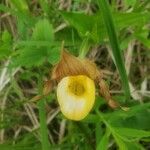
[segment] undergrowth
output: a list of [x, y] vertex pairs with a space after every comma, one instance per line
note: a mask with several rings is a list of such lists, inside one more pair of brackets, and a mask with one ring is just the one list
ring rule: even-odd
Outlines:
[[[58, 0], [54, 1], [46, 0], [1, 0], [0, 7], [0, 150], [47, 150], [51, 149], [70, 150], [105, 150], [109, 149], [130, 150], [141, 150], [150, 149], [150, 104], [149, 100], [150, 96], [150, 78], [149, 74], [150, 54], [150, 4], [149, 0], [112, 0], [108, 1], [104, 0]], [[77, 122], [66, 119], [62, 114], [59, 109], [55, 90], [45, 97], [36, 103], [31, 103], [30, 99], [35, 96], [42, 93], [44, 81], [50, 79], [50, 74], [54, 65], [60, 60], [61, 50], [61, 45], [64, 40], [64, 47], [72, 54], [81, 58], [86, 57], [95, 62], [110, 87], [111, 93], [114, 99], [123, 105], [129, 107], [129, 111], [124, 111], [120, 109], [114, 110], [108, 107], [103, 97], [99, 96], [97, 91], [95, 106], [85, 119]]]

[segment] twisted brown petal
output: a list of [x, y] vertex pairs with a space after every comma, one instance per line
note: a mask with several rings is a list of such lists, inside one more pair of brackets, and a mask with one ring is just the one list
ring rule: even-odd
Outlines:
[[114, 109], [120, 107], [120, 104], [112, 99], [109, 89], [108, 85], [107, 85], [103, 79], [102, 78], [99, 82], [100, 92], [101, 94], [105, 99], [110, 107]]

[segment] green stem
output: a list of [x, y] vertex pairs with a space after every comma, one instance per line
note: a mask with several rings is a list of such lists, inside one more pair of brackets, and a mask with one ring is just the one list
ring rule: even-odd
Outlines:
[[39, 111], [40, 125], [41, 140], [42, 145], [42, 149], [45, 150], [49, 150], [50, 148], [50, 144], [48, 138], [48, 133], [46, 121], [46, 117], [45, 106], [44, 99], [43, 99], [41, 100], [40, 100], [38, 105], [39, 107]]
[[80, 48], [79, 54], [79, 58], [83, 59], [84, 57], [85, 59], [85, 55], [86, 56], [88, 52], [90, 47], [89, 38], [89, 34], [87, 31], [86, 36], [86, 37], [83, 41]]
[[[50, 145], [48, 137], [48, 132], [46, 118], [45, 103], [44, 98], [40, 100], [38, 104], [39, 111], [40, 127], [41, 139], [42, 149], [44, 150], [48, 150], [50, 149]], [[40, 72], [39, 79], [39, 92], [42, 96], [43, 94], [43, 89], [42, 78], [43, 74], [41, 73]]]

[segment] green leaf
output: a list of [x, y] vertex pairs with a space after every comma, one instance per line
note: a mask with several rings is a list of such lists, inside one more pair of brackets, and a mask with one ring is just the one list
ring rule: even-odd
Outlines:
[[58, 46], [52, 47], [49, 49], [48, 50], [48, 56], [47, 57], [49, 58], [47, 58], [49, 62], [49, 63], [54, 64], [56, 64], [60, 59], [60, 54], [61, 46], [59, 43]]
[[113, 134], [113, 136], [119, 148], [119, 150], [128, 150], [128, 147], [127, 146], [122, 139], [121, 139], [115, 134]]
[[111, 133], [109, 129], [107, 127], [105, 134], [104, 135], [98, 144], [96, 150], [107, 150], [108, 149], [108, 145], [109, 139]]
[[149, 34], [148, 36], [149, 32], [147, 31], [150, 29], [145, 30], [147, 29], [143, 30], [142, 30], [138, 32], [137, 32], [134, 34], [135, 38], [145, 45], [147, 48], [150, 48], [150, 38], [148, 38]]
[[81, 42], [81, 38], [79, 36], [77, 32], [77, 30], [73, 29], [71, 27], [67, 27], [63, 28], [63, 29], [58, 31], [58, 32], [55, 33], [55, 36], [56, 40], [61, 41], [65, 39], [65, 44], [66, 42], [70, 44], [73, 43], [73, 39], [75, 41], [77, 41], [77, 43]]
[[138, 143], [131, 141], [133, 142], [129, 142], [125, 141], [117, 135], [115, 134], [113, 134], [113, 136], [119, 148], [119, 150], [144, 150], [144, 148]]
[[[90, 37], [94, 42], [98, 43], [104, 41], [105, 38], [107, 37], [106, 26], [105, 26], [103, 18], [101, 17], [101, 13], [97, 12], [99, 13], [92, 15], [88, 15], [81, 13], [71, 12], [67, 12], [61, 11], [61, 14], [66, 21], [72, 26], [76, 29], [81, 37], [85, 37], [87, 32], [90, 33], [91, 36]], [[118, 12], [116, 13], [112, 13], [114, 17], [114, 20], [116, 24], [116, 27], [117, 31], [118, 31], [124, 28], [134, 27], [141, 26], [145, 25], [145, 23], [148, 23], [150, 18], [150, 14], [145, 12], [145, 13], [133, 12], [127, 13], [122, 13]], [[137, 23], [138, 21], [138, 25]]]
[[50, 11], [49, 7], [48, 0], [39, 0], [39, 5], [40, 3], [41, 7], [46, 15], [48, 15]]
[[145, 103], [143, 104], [140, 105], [140, 104], [130, 107], [131, 108], [127, 111], [120, 110], [105, 114], [106, 119], [108, 119], [111, 123], [111, 121], [116, 120], [120, 118], [121, 118], [125, 120], [127, 118], [137, 115], [139, 115], [139, 113], [143, 113], [144, 110], [144, 114], [141, 114], [145, 116], [145, 115], [148, 116], [150, 115], [149, 111], [148, 111], [150, 107], [150, 103]]
[[4, 31], [2, 35], [2, 42], [12, 43], [11, 42], [11, 36], [9, 32], [8, 31]]
[[116, 127], [118, 128], [113, 127], [117, 133], [123, 136], [132, 137], [137, 138], [150, 137], [150, 131], [138, 130], [139, 129], [127, 128], [120, 128]]
[[20, 54], [18, 58], [16, 59], [15, 64], [15, 65], [19, 65], [28, 67], [37, 66], [41, 65], [42, 63], [48, 60], [51, 64], [55, 64], [59, 59], [60, 55], [60, 50], [59, 45], [55, 46], [53, 45], [54, 41], [54, 37], [53, 30], [52, 26], [47, 19], [42, 19], [37, 22], [34, 29], [33, 28], [33, 33], [31, 39], [31, 41], [29, 40], [23, 43], [25, 44], [23, 46], [26, 48], [22, 48], [19, 50]]
[[[100, 118], [106, 126], [110, 131], [115, 140], [117, 145], [118, 145], [119, 149], [120, 150], [131, 150], [129, 149], [133, 150], [131, 149], [138, 150], [143, 150], [143, 147], [138, 143], [134, 141], [136, 140], [137, 142], [137, 139], [132, 139], [132, 137], [129, 138], [129, 136], [126, 136], [117, 131], [117, 127], [112, 126], [110, 123], [108, 118], [105, 118], [103, 113], [99, 112], [99, 110], [96, 110], [97, 113]], [[147, 132], [146, 135], [147, 137]], [[143, 136], [143, 133], [142, 134]]]
[[130, 99], [130, 92], [128, 80], [125, 68], [124, 63], [121, 52], [117, 36], [114, 24], [113, 18], [111, 13], [110, 10], [108, 2], [103, 0], [98, 0], [100, 7], [102, 11], [103, 18], [106, 26], [108, 37], [109, 35], [109, 39], [111, 46], [114, 58], [115, 58], [115, 63], [119, 72], [122, 82], [124, 90], [125, 90], [126, 100], [126, 101]]
[[18, 66], [24, 66], [29, 67], [42, 65], [41, 64], [46, 60], [47, 56], [47, 51], [45, 50], [42, 51], [41, 49], [33, 47], [28, 47], [24, 49], [21, 49], [19, 50], [21, 54], [16, 58], [15, 59], [17, 60], [14, 60], [14, 65], [16, 66], [20, 65]]
[[29, 13], [29, 10], [28, 5], [26, 1], [27, 0], [11, 0], [11, 2], [14, 6], [16, 10], [17, 9], [20, 13], [24, 12], [22, 13]]
[[[133, 128], [141, 130], [150, 130], [149, 121], [150, 123], [150, 112], [149, 114], [148, 110], [143, 110], [135, 112], [133, 115], [129, 115], [128, 117], [128, 112], [126, 115], [122, 116], [120, 114], [120, 117], [118, 112], [118, 117], [114, 120], [111, 120], [110, 118], [110, 122], [112, 126], [115, 126], [121, 128], [119, 127], [129, 128]], [[112, 119], [113, 119], [114, 116], [112, 114]]]
[[69, 24], [73, 25], [78, 31], [81, 36], [86, 36], [84, 35], [88, 32], [91, 32], [93, 27], [93, 23], [95, 19], [93, 16], [89, 16], [82, 13], [75, 13], [69, 12], [69, 13], [62, 11], [61, 10], [61, 14], [69, 23]]
[[[102, 126], [103, 123], [101, 122], [97, 122], [99, 121], [95, 122], [95, 137], [96, 141], [96, 145], [97, 147], [104, 135], [102, 134], [104, 134], [103, 131], [104, 133]], [[97, 117], [98, 117], [98, 116], [97, 115]]]
[[51, 25], [47, 19], [41, 19], [43, 20], [39, 20], [36, 24], [34, 29], [33, 30], [32, 39], [35, 40], [41, 40], [50, 42], [51, 45], [51, 43], [54, 39], [54, 33], [52, 25]]
[[86, 37], [86, 34], [89, 33], [91, 39], [95, 42], [102, 41], [103, 38], [104, 40], [105, 33], [105, 29], [103, 24], [103, 20], [99, 21], [100, 24], [101, 22], [101, 26], [99, 23], [99, 26], [97, 22], [98, 18], [97, 20], [97, 15], [92, 15], [90, 16], [82, 13], [78, 13], [68, 12], [61, 11], [61, 15], [63, 16], [65, 20], [67, 20], [70, 25], [77, 29], [78, 32], [81, 37]]
[[2, 34], [2, 36], [0, 42], [0, 59], [7, 57], [7, 59], [9, 55], [10, 55], [12, 51], [12, 41], [11, 36], [8, 31], [4, 31]]

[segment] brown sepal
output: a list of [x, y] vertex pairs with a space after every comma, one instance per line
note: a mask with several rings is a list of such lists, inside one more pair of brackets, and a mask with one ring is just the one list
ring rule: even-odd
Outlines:
[[58, 82], [63, 78], [67, 76], [78, 75], [85, 75], [89, 77], [94, 80], [95, 80], [97, 71], [96, 66], [95, 64], [86, 59], [83, 59], [83, 60], [76, 57], [70, 54], [65, 50], [63, 50], [61, 55], [61, 59], [59, 63], [55, 66], [52, 72], [52, 76], [51, 76], [52, 78], [50, 79], [56, 80]]

